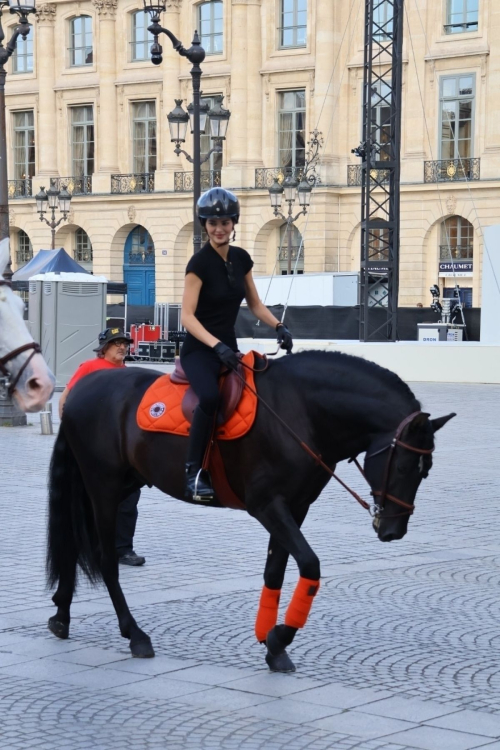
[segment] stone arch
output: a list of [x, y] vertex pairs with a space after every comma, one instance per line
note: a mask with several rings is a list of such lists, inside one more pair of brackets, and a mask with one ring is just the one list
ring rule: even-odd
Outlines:
[[86, 233], [89, 238], [92, 247], [92, 239], [88, 231], [77, 222], [62, 224], [56, 233], [55, 242], [56, 249], [62, 247], [64, 248], [68, 255], [88, 271], [92, 272], [92, 261], [83, 261], [78, 260], [76, 252], [77, 248], [76, 243], [76, 234], [77, 230], [81, 230]]
[[[25, 265], [34, 256], [35, 252], [33, 245], [33, 241], [29, 233], [25, 227], [18, 226], [17, 224], [10, 224], [9, 228], [10, 240], [10, 250], [12, 266], [12, 270], [15, 271]], [[20, 252], [22, 249], [19, 242], [19, 233], [24, 231], [24, 234], [28, 236], [31, 247], [31, 258], [21, 259]]]

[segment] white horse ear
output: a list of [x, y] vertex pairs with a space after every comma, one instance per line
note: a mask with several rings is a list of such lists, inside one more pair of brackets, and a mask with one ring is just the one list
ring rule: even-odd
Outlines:
[[3, 273], [8, 263], [10, 254], [10, 241], [8, 237], [0, 241], [0, 275]]

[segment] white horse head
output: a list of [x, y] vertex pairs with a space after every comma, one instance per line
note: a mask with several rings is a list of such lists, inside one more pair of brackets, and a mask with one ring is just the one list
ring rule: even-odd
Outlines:
[[[30, 358], [29, 362], [25, 367], [18, 381], [12, 394], [20, 408], [26, 412], [33, 412], [40, 411], [51, 397], [55, 384], [55, 378], [47, 366], [41, 354], [37, 353], [33, 355], [33, 349], [28, 349], [8, 361], [5, 365], [11, 381], [15, 381], [17, 375]], [[0, 360], [7, 355], [22, 346], [33, 342], [23, 318], [24, 303], [8, 286], [0, 285]], [[9, 260], [9, 238], [0, 241], [0, 278]]]

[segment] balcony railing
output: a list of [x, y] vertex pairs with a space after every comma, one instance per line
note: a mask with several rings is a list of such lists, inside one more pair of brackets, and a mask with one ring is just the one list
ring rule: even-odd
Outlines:
[[472, 31], [477, 31], [478, 27], [478, 21], [476, 20], [474, 21], [465, 22], [457, 23], [445, 24], [444, 29], [446, 34], [462, 33]]
[[[257, 168], [255, 171], [255, 188], [267, 189], [273, 185], [276, 178], [281, 185], [287, 177], [293, 177], [298, 183], [301, 180], [304, 167], [277, 167], [275, 168]], [[319, 177], [315, 176], [315, 184], [319, 184]]]
[[153, 171], [152, 173], [116, 174], [111, 174], [111, 193], [147, 193], [154, 192], [155, 186], [155, 175]]
[[33, 257], [33, 253], [32, 249], [24, 249], [16, 251], [16, 263], [18, 267], [22, 266], [31, 261]]
[[64, 187], [72, 196], [77, 195], [84, 195], [92, 193], [92, 175], [88, 175], [84, 176], [73, 176], [54, 178], [51, 182], [59, 191]]
[[[347, 186], [361, 186], [363, 170], [361, 165], [347, 165]], [[389, 170], [372, 169], [370, 172], [371, 179], [375, 182], [382, 183], [388, 182], [390, 174]]]
[[11, 199], [26, 197], [32, 197], [32, 182], [31, 178], [27, 178], [19, 180], [8, 180], [8, 198]]
[[463, 246], [450, 244], [451, 245], [440, 245], [440, 260], [445, 261], [449, 261], [453, 259], [473, 259], [473, 245], [467, 245]]
[[[194, 181], [193, 172], [174, 172], [174, 192], [189, 192], [193, 191], [193, 187]], [[221, 170], [201, 170], [201, 192], [208, 190], [213, 187], [221, 187]]]
[[424, 161], [424, 183], [432, 183], [440, 181], [447, 182], [452, 181], [475, 180], [480, 180], [480, 158], [463, 158], [459, 159], [455, 159], [432, 161]]

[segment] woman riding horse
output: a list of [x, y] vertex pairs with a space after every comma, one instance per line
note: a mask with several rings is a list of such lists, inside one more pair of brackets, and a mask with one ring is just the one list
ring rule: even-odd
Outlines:
[[239, 201], [233, 193], [221, 188], [213, 188], [201, 196], [196, 207], [200, 222], [206, 230], [209, 239], [202, 249], [192, 257], [187, 265], [182, 310], [182, 324], [188, 331], [181, 353], [181, 363], [191, 386], [199, 399], [199, 404], [194, 411], [187, 453], [185, 498], [205, 503], [215, 497], [208, 471], [202, 470], [203, 460], [213, 427], [219, 399], [218, 381], [221, 365], [235, 369], [239, 363], [235, 324], [241, 302], [245, 298], [249, 308], [258, 319], [276, 329], [280, 346], [290, 352], [293, 346], [292, 336], [286, 326], [275, 318], [259, 298], [252, 276], [253, 261], [245, 249], [229, 244], [235, 237], [235, 226], [239, 220], [240, 210]]

